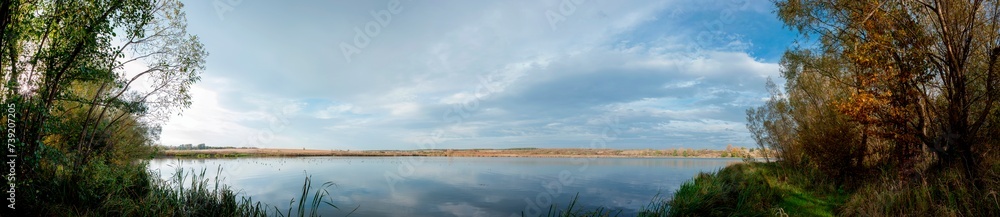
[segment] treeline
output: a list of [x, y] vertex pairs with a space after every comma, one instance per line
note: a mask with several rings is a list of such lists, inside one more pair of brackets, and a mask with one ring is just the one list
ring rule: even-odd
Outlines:
[[772, 150], [782, 166], [794, 168], [816, 169], [842, 187], [855, 193], [847, 203], [846, 214], [875, 215], [999, 215], [1000, 207], [994, 204], [1000, 184], [1000, 165], [1000, 64], [1000, 4], [996, 1], [963, 0], [959, 1], [848, 1], [785, 0], [776, 2], [778, 17], [788, 26], [804, 35], [800, 42], [788, 48], [780, 63], [785, 85], [781, 87], [769, 80], [767, 86], [771, 96], [765, 105], [747, 111], [748, 128], [761, 148]]

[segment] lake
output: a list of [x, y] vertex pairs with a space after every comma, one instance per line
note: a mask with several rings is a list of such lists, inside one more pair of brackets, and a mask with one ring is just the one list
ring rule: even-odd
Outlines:
[[577, 206], [591, 209], [599, 206], [623, 210], [623, 216], [633, 216], [657, 195], [668, 197], [684, 183], [700, 172], [714, 171], [731, 164], [741, 162], [738, 158], [481, 158], [435, 157], [290, 157], [282, 158], [174, 159], [160, 158], [149, 161], [150, 170], [159, 171], [161, 178], [168, 179], [178, 168], [199, 171], [206, 168], [208, 178], [214, 180], [218, 169], [222, 168], [220, 180], [245, 196], [287, 210], [291, 198], [298, 200], [306, 176], [312, 176], [314, 189], [328, 181], [337, 184], [329, 189], [330, 197], [340, 210], [327, 207], [320, 209], [324, 216], [343, 216], [357, 207], [352, 216], [517, 216], [523, 212], [528, 216], [535, 216], [548, 210], [549, 205], [554, 204], [563, 208], [579, 193]]

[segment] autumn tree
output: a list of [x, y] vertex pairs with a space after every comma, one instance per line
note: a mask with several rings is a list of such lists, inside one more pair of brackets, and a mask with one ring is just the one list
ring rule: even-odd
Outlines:
[[763, 105], [757, 108], [747, 110], [747, 127], [754, 139], [762, 150], [773, 150], [779, 156], [769, 156], [767, 151], [763, 152], [766, 159], [777, 158], [790, 165], [799, 165], [802, 160], [803, 151], [795, 142], [797, 127], [791, 115], [791, 108], [785, 95], [773, 81], [769, 78], [767, 81], [767, 89], [770, 94], [769, 100]]
[[781, 63], [784, 69], [786, 81], [784, 91], [769, 79], [766, 85], [770, 96], [764, 105], [747, 110], [747, 126], [753, 137], [761, 148], [773, 150], [779, 156], [774, 156], [787, 166], [796, 167], [816, 167], [839, 182], [845, 182], [858, 179], [870, 165], [869, 145], [874, 144], [865, 133], [865, 126], [851, 121], [849, 117], [839, 112], [836, 105], [847, 96], [844, 86], [826, 79], [815, 69], [837, 66], [828, 59], [818, 58], [807, 58], [813, 56], [808, 52], [797, 53], [788, 52]]
[[[927, 0], [902, 1], [788, 0], [777, 2], [779, 18], [787, 25], [801, 32], [814, 45], [792, 48], [785, 60], [797, 62], [797, 68], [785, 68], [785, 76], [794, 78], [805, 73], [817, 73], [827, 82], [845, 87], [847, 96], [833, 101], [837, 112], [846, 116], [859, 127], [862, 143], [869, 139], [884, 140], [891, 160], [904, 173], [911, 171], [921, 152], [926, 149], [933, 153], [942, 168], [960, 167], [971, 180], [978, 180], [983, 155], [995, 145], [987, 131], [996, 127], [999, 77], [996, 64], [1000, 49], [1000, 6], [996, 1], [972, 0], [947, 1]], [[824, 61], [829, 64], [811, 64]]]

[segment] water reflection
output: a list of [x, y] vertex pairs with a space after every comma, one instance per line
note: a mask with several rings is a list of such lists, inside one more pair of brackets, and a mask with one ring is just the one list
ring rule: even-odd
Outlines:
[[[638, 158], [442, 158], [364, 157], [303, 157], [299, 158], [175, 159], [155, 159], [150, 162], [150, 170], [159, 171], [162, 178], [168, 178], [179, 168], [199, 170], [206, 169], [208, 178], [214, 179], [216, 169], [221, 167], [222, 182], [259, 201], [287, 209], [291, 198], [298, 199], [305, 175], [312, 175], [315, 186], [327, 181], [337, 183], [336, 187], [329, 189], [333, 200], [343, 210], [336, 210], [327, 207], [320, 210], [327, 216], [342, 216], [355, 207], [360, 206], [352, 216], [508, 216], [512, 214], [544, 212], [551, 203], [565, 205], [579, 192], [578, 206], [587, 207], [602, 206], [625, 210], [626, 216], [634, 213], [657, 194], [668, 195], [700, 171], [713, 171], [741, 160], [734, 159]], [[401, 166], [413, 162], [422, 162], [405, 171], [400, 172]]]

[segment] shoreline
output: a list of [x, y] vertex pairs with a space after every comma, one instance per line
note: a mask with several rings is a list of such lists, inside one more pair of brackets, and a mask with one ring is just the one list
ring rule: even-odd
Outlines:
[[667, 149], [663, 150], [643, 149], [546, 149], [539, 148], [523, 149], [445, 149], [423, 150], [333, 150], [299, 149], [273, 149], [269, 148], [255, 149], [238, 149], [211, 149], [189, 150], [161, 150], [156, 154], [156, 158], [220, 158], [243, 157], [299, 157], [322, 156], [349, 157], [494, 157], [528, 157], [551, 158], [579, 158], [583, 157], [606, 158], [743, 158], [748, 156], [754, 158], [763, 158], [759, 150], [754, 152], [743, 149], [728, 150], [692, 149]]

